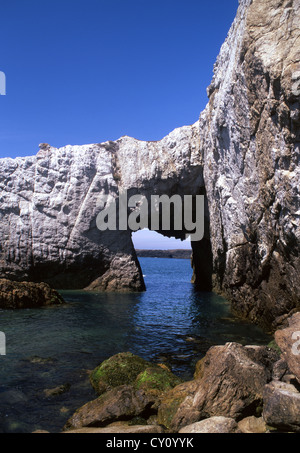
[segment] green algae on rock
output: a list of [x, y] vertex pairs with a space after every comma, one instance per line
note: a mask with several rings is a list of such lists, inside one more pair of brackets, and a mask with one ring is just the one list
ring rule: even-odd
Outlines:
[[163, 392], [171, 389], [183, 382], [180, 378], [173, 374], [172, 372], [157, 365], [147, 368], [138, 375], [135, 382], [135, 386], [139, 389], [150, 390], [157, 390]]
[[98, 367], [94, 369], [90, 376], [91, 383], [96, 392], [100, 395], [112, 388], [122, 385], [133, 383], [139, 374], [152, 365], [151, 363], [129, 352], [124, 352], [117, 354], [102, 362]]

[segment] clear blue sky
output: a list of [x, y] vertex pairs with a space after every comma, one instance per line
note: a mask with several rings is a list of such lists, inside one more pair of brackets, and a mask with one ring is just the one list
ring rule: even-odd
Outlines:
[[114, 140], [125, 134], [144, 140], [158, 140], [177, 127], [194, 123], [207, 103], [206, 88], [211, 82], [213, 65], [236, 13], [239, 0], [1, 0], [0, 33], [0, 71], [6, 72], [7, 96], [0, 96], [0, 157], [13, 157], [37, 154], [39, 143], [46, 142], [56, 147], [72, 144], [83, 144]]

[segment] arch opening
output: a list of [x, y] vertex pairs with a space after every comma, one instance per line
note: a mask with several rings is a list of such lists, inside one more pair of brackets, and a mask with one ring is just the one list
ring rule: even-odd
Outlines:
[[142, 257], [173, 258], [190, 259], [191, 265], [191, 281], [195, 286], [195, 290], [202, 291], [212, 291], [212, 275], [213, 271], [211, 243], [209, 237], [205, 237], [200, 241], [190, 241], [190, 239], [183, 240], [172, 236], [167, 236], [160, 232], [152, 231], [148, 229], [144, 229], [132, 233], [132, 241], [138, 259]]

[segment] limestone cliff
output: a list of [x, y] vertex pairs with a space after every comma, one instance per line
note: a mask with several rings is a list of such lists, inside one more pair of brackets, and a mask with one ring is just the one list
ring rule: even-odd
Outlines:
[[[17, 280], [45, 281], [57, 288], [85, 288], [105, 290], [144, 290], [144, 283], [131, 239], [131, 231], [99, 231], [96, 226], [96, 217], [99, 211], [97, 201], [100, 194], [108, 194], [116, 198], [122, 189], [127, 189], [131, 195], [139, 193], [148, 197], [152, 194], [183, 195], [206, 194], [205, 239], [193, 244], [194, 281], [200, 289], [214, 289], [225, 294], [238, 314], [257, 322], [274, 327], [281, 316], [300, 306], [299, 218], [300, 84], [300, 0], [241, 0], [237, 15], [215, 65], [213, 81], [208, 89], [209, 102], [196, 124], [177, 129], [159, 142], [142, 142], [126, 136], [114, 142], [81, 146], [67, 146], [59, 149], [43, 144], [35, 157], [1, 160], [0, 181], [1, 188], [0, 201], [0, 276]], [[186, 231], [163, 233], [183, 238]]]
[[300, 71], [300, 0], [242, 0], [237, 15], [216, 63], [213, 81], [208, 90], [209, 104], [200, 117], [201, 150], [204, 162], [204, 176], [209, 205], [210, 221], [210, 233], [214, 262], [214, 286], [232, 300], [234, 309], [240, 314], [252, 320], [270, 324], [284, 313], [300, 305], [299, 271], [300, 209], [299, 187], [300, 177], [299, 159], [300, 143], [300, 107], [299, 103]]
[[[142, 142], [126, 136], [114, 142], [81, 146], [68, 146], [58, 149], [45, 144], [40, 144], [40, 150], [35, 157], [11, 159], [1, 159], [0, 182], [1, 186], [0, 205], [0, 276], [16, 280], [44, 281], [56, 288], [84, 288], [117, 291], [139, 291], [145, 288], [139, 265], [131, 239], [131, 231], [99, 231], [96, 225], [96, 218], [100, 210], [98, 200], [104, 193], [116, 198], [121, 189], [128, 189], [130, 196], [139, 193], [146, 195], [171, 193], [194, 194], [203, 186], [202, 159], [199, 150], [199, 132], [197, 124], [179, 128], [159, 142]], [[176, 232], [182, 237], [184, 232]]]

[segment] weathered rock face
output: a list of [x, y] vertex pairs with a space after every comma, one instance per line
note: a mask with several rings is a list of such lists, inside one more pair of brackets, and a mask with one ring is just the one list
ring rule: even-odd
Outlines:
[[289, 326], [283, 329], [275, 331], [275, 340], [282, 352], [282, 356], [283, 360], [287, 363], [289, 370], [293, 373], [300, 384], [300, 313], [295, 313], [288, 321]]
[[300, 410], [300, 394], [294, 385], [276, 381], [274, 381], [265, 386], [264, 395], [264, 405], [263, 416], [266, 423], [271, 426], [280, 429], [296, 432], [300, 432], [300, 422], [299, 418]]
[[[46, 281], [56, 288], [84, 288], [116, 291], [143, 290], [145, 286], [131, 238], [131, 231], [99, 231], [96, 225], [96, 218], [100, 211], [99, 197], [106, 194], [115, 199], [122, 190], [128, 190], [128, 197], [139, 193], [145, 196], [167, 194], [194, 195], [203, 187], [202, 160], [199, 150], [199, 132], [197, 124], [176, 130], [159, 142], [142, 142], [129, 137], [123, 137], [117, 141], [84, 146], [68, 146], [57, 150], [43, 143], [36, 157], [1, 160], [0, 231], [1, 238], [0, 253], [0, 276], [16, 280]], [[178, 231], [178, 236], [184, 238], [184, 232]]]
[[233, 301], [233, 308], [240, 314], [254, 321], [271, 325], [277, 317], [299, 305], [300, 296], [299, 275], [300, 265], [299, 258], [300, 230], [299, 226], [300, 128], [299, 80], [300, 76], [300, 0], [242, 0], [234, 23], [218, 58], [212, 83], [208, 90], [209, 104], [200, 117], [200, 139], [204, 162], [204, 177], [209, 206], [210, 222], [210, 233], [213, 256], [214, 287]]
[[[144, 290], [144, 283], [131, 239], [131, 231], [99, 231], [96, 226], [97, 200], [100, 194], [108, 194], [115, 199], [124, 188], [132, 195], [187, 195], [206, 194], [205, 239], [193, 244], [194, 282], [204, 289], [213, 288], [232, 300], [234, 310], [240, 315], [275, 329], [281, 316], [300, 306], [299, 259], [300, 229], [299, 183], [300, 127], [300, 4], [299, 0], [240, 0], [238, 13], [216, 63], [212, 83], [208, 90], [209, 103], [196, 124], [177, 129], [159, 142], [143, 142], [125, 136], [116, 141], [84, 146], [69, 146], [57, 149], [44, 144], [36, 157], [1, 160], [0, 231], [0, 277], [22, 280], [45, 281], [58, 288], [85, 288], [116, 291]], [[184, 238], [186, 231], [169, 231], [168, 235]]]
[[179, 385], [166, 394], [158, 410], [158, 422], [173, 431], [177, 431], [183, 427], [207, 418], [218, 416], [227, 417], [239, 420], [249, 415], [255, 415], [262, 405], [264, 387], [271, 379], [271, 369], [278, 358], [277, 354], [265, 347], [257, 347], [245, 346], [235, 343], [227, 343], [226, 345], [211, 347], [202, 361], [202, 367], [197, 367], [196, 380]]
[[65, 430], [74, 429], [79, 429], [83, 427], [99, 427], [104, 426], [115, 421], [128, 419], [143, 415], [146, 412], [150, 409], [152, 402], [143, 390], [135, 390], [132, 386], [122, 385], [106, 393], [95, 400], [89, 402], [77, 410], [73, 416], [68, 421], [65, 426]]
[[237, 424], [234, 419], [226, 417], [212, 417], [185, 427], [178, 432], [182, 434], [195, 433], [234, 433], [238, 432], [238, 428]]

